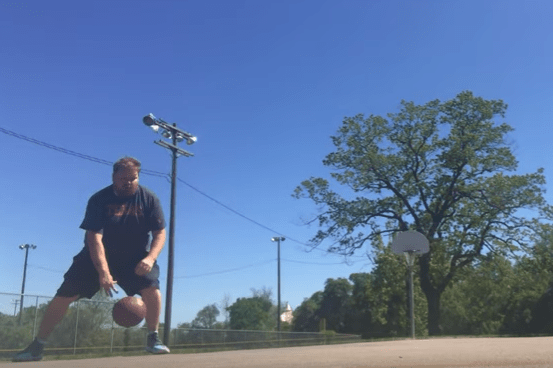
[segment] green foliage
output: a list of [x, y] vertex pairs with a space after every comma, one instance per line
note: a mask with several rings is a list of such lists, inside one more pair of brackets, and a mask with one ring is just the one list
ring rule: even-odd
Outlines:
[[97, 346], [104, 343], [110, 334], [112, 304], [104, 302], [111, 300], [99, 291], [90, 301], [82, 300], [78, 302], [72, 303], [63, 319], [49, 337], [49, 341], [54, 341], [57, 347], [73, 347], [75, 340], [75, 331], [78, 331], [76, 338], [78, 346], [82, 347], [93, 346]]
[[[443, 293], [441, 307], [442, 318], [441, 322], [444, 333], [448, 335], [521, 334], [544, 332], [553, 333], [553, 324], [550, 317], [553, 312], [553, 290], [549, 284], [553, 279], [553, 268], [549, 267], [553, 259], [553, 227], [544, 226], [543, 231], [534, 246], [528, 247], [534, 251], [513, 263], [501, 254], [481, 256], [475, 263], [460, 270], [457, 276]], [[375, 245], [375, 266], [370, 273], [355, 273], [350, 275], [351, 287], [346, 286], [343, 279], [336, 280], [328, 279], [325, 288], [327, 294], [334, 290], [334, 299], [343, 300], [339, 295], [344, 296], [351, 290], [349, 309], [335, 309], [341, 316], [333, 318], [345, 321], [341, 332], [361, 334], [365, 337], [383, 337], [406, 336], [410, 335], [410, 323], [408, 315], [407, 265], [403, 257], [392, 253], [389, 247], [378, 241]], [[294, 331], [318, 331], [322, 314], [323, 291], [318, 291], [300, 305], [294, 312]], [[418, 279], [414, 277], [415, 317], [416, 333], [418, 337], [427, 336], [427, 303]], [[419, 264], [415, 262], [414, 273], [418, 273]], [[327, 322], [328, 329], [335, 329]], [[332, 314], [324, 317], [332, 319]], [[437, 265], [440, 257], [436, 257]]]
[[322, 297], [320, 313], [321, 318], [325, 318], [327, 322], [327, 330], [334, 330], [337, 332], [345, 332], [348, 317], [351, 317], [352, 307], [352, 286], [347, 279], [340, 278], [338, 279], [328, 279], [326, 282]]
[[298, 332], [319, 332], [320, 315], [319, 311], [320, 311], [323, 292], [318, 291], [309, 298], [304, 299], [301, 305], [297, 307], [293, 314], [292, 330]]
[[329, 251], [349, 255], [366, 246], [369, 254], [374, 252], [372, 245], [381, 235], [416, 229], [430, 240], [430, 252], [419, 258], [418, 277], [428, 303], [428, 332], [437, 335], [440, 331], [440, 296], [461, 269], [477, 261], [487, 251], [514, 259], [517, 251], [524, 251], [540, 225], [539, 220], [523, 218], [521, 209], [531, 210], [543, 218], [553, 219], [551, 208], [543, 197], [545, 181], [542, 169], [523, 175], [507, 175], [517, 169], [517, 162], [504, 137], [514, 129], [505, 123], [496, 123], [495, 119], [504, 117], [508, 106], [501, 100], [485, 100], [465, 90], [449, 101], [434, 100], [422, 105], [402, 101], [400, 112], [387, 114], [388, 119], [372, 115], [366, 118], [362, 114], [345, 118], [336, 136], [331, 138], [337, 150], [327, 155], [323, 163], [332, 169], [331, 178], [345, 190], [340, 193], [331, 189], [331, 182], [324, 178], [311, 178], [302, 182], [293, 193], [296, 198], [309, 198], [322, 209], [317, 219], [320, 229], [311, 240], [315, 247], [327, 240], [332, 240]]
[[[374, 268], [370, 275], [370, 285], [366, 294], [366, 299], [370, 308], [372, 320], [371, 328], [363, 333], [373, 336], [407, 336], [410, 330], [409, 311], [408, 270], [406, 259], [401, 255], [394, 254], [388, 246], [384, 246], [381, 241], [374, 244], [376, 257]], [[427, 303], [421, 290], [418, 278], [414, 277], [415, 328], [419, 337], [428, 335], [426, 324], [427, 314]], [[414, 275], [418, 272], [419, 266], [415, 262]]]
[[199, 311], [196, 317], [192, 322], [192, 328], [213, 329], [217, 321], [216, 320], [219, 314], [220, 314], [219, 310], [215, 304], [212, 304], [205, 307]]
[[[410, 330], [410, 323], [408, 315], [408, 309], [407, 268], [405, 259], [391, 252], [389, 246], [385, 248], [381, 242], [375, 244], [376, 253], [375, 266], [371, 273], [355, 273], [350, 275], [349, 280], [343, 279], [327, 279], [324, 290], [317, 292], [307, 299], [294, 311], [293, 330], [298, 331], [312, 332], [319, 331], [320, 321], [325, 318], [327, 330], [333, 330], [339, 333], [361, 334], [366, 337], [399, 336], [407, 336]], [[415, 323], [418, 336], [424, 336], [428, 334], [426, 327], [427, 308], [426, 301], [420, 287], [420, 283], [416, 278], [414, 282], [415, 312]]]
[[[553, 289], [550, 284], [553, 279], [553, 268], [543, 267], [553, 262], [553, 239], [544, 238], [532, 248], [535, 252], [513, 263], [501, 254], [483, 256], [472, 265], [463, 268], [443, 293], [441, 307], [442, 318], [441, 322], [444, 333], [448, 335], [488, 335], [501, 334], [518, 335], [553, 332], [553, 324], [550, 317], [553, 312]], [[407, 266], [404, 258], [390, 252], [390, 248], [377, 243], [375, 265], [370, 273], [355, 273], [350, 276], [351, 288], [345, 285], [345, 279], [327, 280], [324, 290], [335, 295], [330, 300], [338, 300], [340, 306], [345, 298], [351, 307], [333, 310], [341, 316], [327, 315], [323, 317], [322, 307], [324, 291], [317, 292], [303, 302], [294, 312], [293, 331], [318, 331], [320, 319], [328, 317], [344, 321], [341, 332], [361, 334], [364, 338], [410, 336], [410, 323], [408, 313]], [[427, 336], [427, 303], [418, 279], [414, 277], [415, 317], [416, 333], [417, 337]], [[331, 321], [327, 328], [334, 331]], [[418, 263], [414, 267], [417, 274]], [[351, 295], [345, 296], [350, 289]]]
[[505, 314], [509, 301], [510, 288], [514, 278], [514, 271], [510, 262], [504, 257], [499, 254], [494, 257], [486, 257], [477, 267], [471, 266], [462, 271], [462, 275], [459, 275], [459, 280], [452, 284], [450, 288], [444, 292], [442, 308], [443, 314], [442, 323], [446, 334], [453, 332], [464, 334], [497, 334], [505, 319]]
[[250, 298], [239, 298], [228, 308], [229, 316], [229, 328], [235, 330], [273, 330], [276, 325], [276, 310], [271, 300], [271, 294], [270, 290], [264, 289], [260, 291], [252, 290], [254, 296]]
[[[19, 318], [15, 316], [0, 314], [0, 349], [14, 349], [19, 348], [30, 341], [32, 334], [32, 325], [28, 323], [25, 323], [20, 326], [18, 323]], [[23, 312], [27, 312], [26, 307]]]

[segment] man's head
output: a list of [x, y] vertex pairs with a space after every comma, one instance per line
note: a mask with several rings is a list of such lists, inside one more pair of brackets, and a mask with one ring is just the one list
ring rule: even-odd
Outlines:
[[113, 169], [113, 173], [112, 177], [114, 190], [117, 195], [123, 197], [132, 196], [138, 188], [138, 181], [141, 168], [141, 163], [133, 157], [124, 157], [115, 162]]

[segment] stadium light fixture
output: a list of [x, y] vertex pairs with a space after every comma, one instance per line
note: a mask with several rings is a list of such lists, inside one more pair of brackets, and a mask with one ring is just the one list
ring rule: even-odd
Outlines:
[[186, 140], [188, 145], [190, 145], [196, 142], [198, 138], [191, 134], [176, 127], [176, 124], [170, 124], [162, 119], [156, 117], [151, 113], [143, 118], [143, 123], [152, 129], [156, 132], [160, 129], [163, 129], [162, 135], [166, 138], [171, 139], [176, 135], [178, 142]]
[[176, 134], [177, 142], [181, 142], [186, 139], [187, 143], [187, 145], [191, 145], [195, 143], [197, 140], [198, 139], [194, 136], [188, 135], [190, 136], [186, 136], [180, 133], [178, 133]]
[[157, 120], [153, 114], [149, 114], [143, 118], [143, 123], [147, 126], [151, 128], [155, 133], [158, 133], [160, 127], [157, 123], [156, 120]]

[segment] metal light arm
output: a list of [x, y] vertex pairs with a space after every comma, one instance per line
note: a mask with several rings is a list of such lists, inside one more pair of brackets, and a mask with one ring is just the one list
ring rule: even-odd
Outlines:
[[189, 157], [194, 156], [194, 154], [184, 150], [174, 145], [161, 140], [157, 141], [154, 141], [154, 143], [166, 148], [176, 151], [176, 153], [184, 156]]

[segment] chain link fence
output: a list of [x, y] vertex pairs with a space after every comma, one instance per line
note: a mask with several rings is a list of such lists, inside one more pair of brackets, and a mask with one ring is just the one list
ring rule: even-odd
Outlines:
[[[63, 319], [50, 336], [45, 351], [49, 355], [104, 354], [131, 351], [142, 351], [145, 345], [147, 328], [143, 327], [124, 328], [115, 324], [112, 318], [111, 311], [115, 301], [109, 300], [94, 299], [82, 299], [72, 303]], [[175, 352], [247, 349], [339, 343], [360, 341], [360, 336], [340, 334], [291, 332], [230, 330], [194, 329], [173, 328], [171, 332], [170, 348]], [[15, 353], [29, 344], [36, 335], [48, 304], [52, 297], [40, 295], [21, 294], [0, 292], [0, 359], [9, 359]], [[163, 337], [163, 326], [160, 326], [159, 333]], [[23, 308], [18, 307], [23, 299]]]

